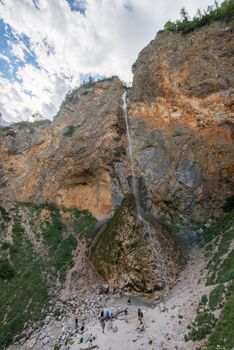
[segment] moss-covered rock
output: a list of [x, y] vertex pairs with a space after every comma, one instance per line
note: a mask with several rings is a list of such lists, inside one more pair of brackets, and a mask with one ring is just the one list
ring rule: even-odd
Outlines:
[[[99, 233], [91, 249], [90, 258], [97, 271], [114, 287], [127, 291], [142, 293], [151, 293], [164, 287], [164, 276], [153, 251], [149, 238], [149, 233], [142, 221], [136, 219], [134, 212], [134, 202], [132, 196], [127, 196], [123, 201], [121, 205], [114, 215]], [[151, 231], [154, 242], [157, 246], [157, 250], [167, 272], [170, 285], [173, 282], [183, 263], [185, 258], [180, 248], [165, 228], [157, 222], [153, 222], [150, 226]]]

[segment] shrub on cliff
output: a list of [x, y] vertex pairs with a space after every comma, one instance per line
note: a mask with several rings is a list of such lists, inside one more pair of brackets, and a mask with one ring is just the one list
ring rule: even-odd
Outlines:
[[[118, 78], [116, 75], [109, 77], [94, 77], [90, 76], [87, 80], [83, 81], [83, 83], [78, 87], [76, 87], [70, 90], [67, 94], [64, 101], [63, 101], [62, 105], [69, 102], [73, 102], [76, 100], [77, 96], [78, 90], [82, 88], [84, 89], [88, 89], [93, 87], [98, 83], [106, 81], [111, 81], [116, 78]], [[87, 95], [88, 93], [88, 91], [84, 91], [83, 90], [82, 95]]]
[[175, 31], [180, 32], [187, 33], [212, 22], [220, 20], [231, 20], [234, 16], [234, 0], [224, 0], [220, 5], [216, 0], [214, 6], [208, 6], [208, 8], [202, 12], [201, 10], [198, 10], [196, 15], [191, 20], [185, 8], [182, 8], [180, 12], [181, 16], [181, 19], [175, 22], [169, 21], [165, 24], [164, 29], [170, 31]]

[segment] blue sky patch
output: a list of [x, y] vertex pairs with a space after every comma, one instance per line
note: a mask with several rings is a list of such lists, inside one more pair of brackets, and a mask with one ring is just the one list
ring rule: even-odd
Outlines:
[[81, 13], [81, 14], [85, 14], [86, 10], [86, 1], [84, 0], [67, 0], [72, 11], [77, 11]]
[[[0, 39], [1, 37], [0, 44], [0, 73], [6, 78], [11, 81], [17, 80], [19, 81], [16, 74], [18, 69], [26, 64], [30, 64], [38, 68], [38, 66], [34, 52], [30, 48], [30, 42], [28, 37], [24, 35], [16, 35], [12, 29], [9, 25], [4, 23], [5, 22], [0, 18]], [[24, 61], [17, 56], [16, 56], [12, 50], [11, 45], [15, 44], [23, 44], [24, 48], [23, 47], [24, 57]]]

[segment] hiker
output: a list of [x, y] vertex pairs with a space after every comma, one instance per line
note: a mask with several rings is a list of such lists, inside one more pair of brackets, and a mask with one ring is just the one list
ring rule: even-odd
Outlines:
[[105, 322], [104, 318], [101, 318], [100, 321], [102, 329], [102, 333], [104, 333], [105, 326]]
[[112, 330], [113, 328], [113, 321], [112, 316], [109, 320], [108, 325], [108, 330]]
[[141, 322], [139, 328], [139, 332], [144, 332], [145, 328], [145, 327], [142, 321]]
[[100, 315], [101, 318], [105, 317], [104, 316], [104, 310], [102, 308]]
[[104, 317], [106, 317], [109, 321], [112, 317], [112, 312], [108, 310], [105, 310], [104, 313]]
[[129, 297], [127, 302], [130, 306], [131, 304], [131, 298]]
[[92, 332], [89, 337], [89, 346], [91, 347], [93, 344], [93, 340], [95, 339], [93, 335], [92, 336]]
[[142, 325], [143, 313], [139, 307], [138, 309], [138, 320], [140, 321], [140, 325], [141, 323]]
[[78, 326], [78, 318], [75, 318], [75, 327], [77, 330]]
[[128, 310], [126, 309], [124, 309], [124, 312], [125, 322], [128, 323]]
[[85, 325], [84, 321], [80, 329], [81, 333], [82, 334], [83, 334], [85, 326]]

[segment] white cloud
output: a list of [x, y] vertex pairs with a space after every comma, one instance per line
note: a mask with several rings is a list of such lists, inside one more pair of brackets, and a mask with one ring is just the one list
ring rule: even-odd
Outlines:
[[10, 59], [6, 56], [5, 55], [0, 53], [0, 59], [1, 59], [5, 61], [9, 64], [10, 64]]
[[25, 58], [24, 45], [22, 42], [16, 43], [9, 42], [9, 44], [11, 51], [12, 52], [14, 56], [23, 61], [24, 61]]
[[[26, 64], [18, 68], [17, 75], [20, 81], [10, 82], [0, 75], [0, 86], [6, 86], [2, 91], [0, 107], [4, 117], [10, 120], [16, 120], [28, 118], [34, 111], [39, 111], [44, 115], [51, 118], [58, 108], [67, 90], [79, 84], [81, 74], [119, 75], [122, 80], [131, 81], [131, 66], [137, 57], [138, 53], [155, 35], [168, 19], [178, 18], [180, 7], [185, 6], [193, 15], [198, 7], [207, 7], [211, 0], [180, 0], [176, 1], [170, 0], [87, 0], [83, 1], [75, 0], [76, 5], [86, 5], [86, 13], [84, 17], [80, 12], [71, 10], [66, 0], [37, 0], [38, 9], [31, 0], [7, 0], [4, 5], [0, 5], [0, 15], [6, 23], [10, 25], [18, 36], [18, 43], [11, 43], [12, 53]], [[25, 62], [25, 54], [30, 52], [22, 40], [21, 33], [30, 38], [30, 50], [36, 55], [37, 67]]]

